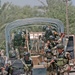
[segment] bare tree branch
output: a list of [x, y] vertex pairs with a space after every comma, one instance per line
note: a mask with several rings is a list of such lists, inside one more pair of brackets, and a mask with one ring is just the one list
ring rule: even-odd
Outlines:
[[39, 0], [38, 0], [42, 5], [46, 6], [46, 5], [43, 1]]

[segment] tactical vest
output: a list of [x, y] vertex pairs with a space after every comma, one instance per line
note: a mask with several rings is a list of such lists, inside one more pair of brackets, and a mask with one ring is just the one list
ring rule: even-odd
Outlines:
[[50, 62], [51, 60], [52, 59], [47, 57], [47, 61]]
[[60, 54], [58, 55], [57, 64], [59, 66], [64, 66], [67, 62], [67, 60], [65, 56], [65, 53]]
[[32, 60], [25, 61], [24, 59], [25, 64], [28, 66], [28, 67], [30, 71], [33, 66]]
[[24, 71], [24, 66], [21, 60], [19, 59], [17, 59], [10, 62], [12, 63], [11, 68], [12, 72], [10, 73], [13, 75], [18, 75], [26, 73]]

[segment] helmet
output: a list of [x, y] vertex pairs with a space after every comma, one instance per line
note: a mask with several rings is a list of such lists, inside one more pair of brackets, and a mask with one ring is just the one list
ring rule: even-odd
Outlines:
[[50, 35], [49, 38], [49, 40], [55, 40], [55, 37], [52, 35]]
[[16, 58], [16, 53], [14, 51], [10, 51], [9, 53], [9, 57], [12, 58]]
[[25, 56], [26, 56], [30, 57], [30, 53], [29, 52], [25, 52], [24, 55]]
[[48, 27], [47, 26], [46, 31], [49, 31], [51, 29]]
[[63, 49], [64, 47], [64, 45], [62, 44], [58, 44], [57, 47], [57, 49]]
[[53, 52], [49, 49], [46, 50], [46, 55], [47, 53], [51, 53]]
[[43, 31], [45, 31], [47, 27], [48, 26], [43, 26]]

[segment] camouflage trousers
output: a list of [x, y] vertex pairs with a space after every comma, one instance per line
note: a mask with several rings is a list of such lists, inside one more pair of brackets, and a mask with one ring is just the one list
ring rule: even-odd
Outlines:
[[56, 75], [56, 72], [52, 71], [51, 72], [47, 71], [47, 75]]
[[61, 75], [69, 75], [69, 70], [67, 70], [71, 67], [67, 64], [66, 65], [59, 67], [58, 71], [60, 74]]
[[69, 71], [67, 71], [63, 68], [62, 68], [58, 70], [56, 74], [57, 75], [69, 75]]
[[[47, 69], [47, 75], [69, 75], [69, 71], [67, 70], [69, 66], [70, 65], [60, 66], [60, 67], [56, 67], [56, 69], [52, 69], [52, 67]], [[52, 70], [51, 70], [52, 69]]]
[[47, 75], [69, 75], [69, 73], [67, 72], [62, 73], [58, 74], [56, 73], [58, 72], [47, 72]]

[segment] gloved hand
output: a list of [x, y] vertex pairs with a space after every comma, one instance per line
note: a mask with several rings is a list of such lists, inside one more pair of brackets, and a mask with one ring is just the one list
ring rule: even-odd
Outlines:
[[25, 71], [29, 71], [29, 68], [28, 67], [24, 67]]

